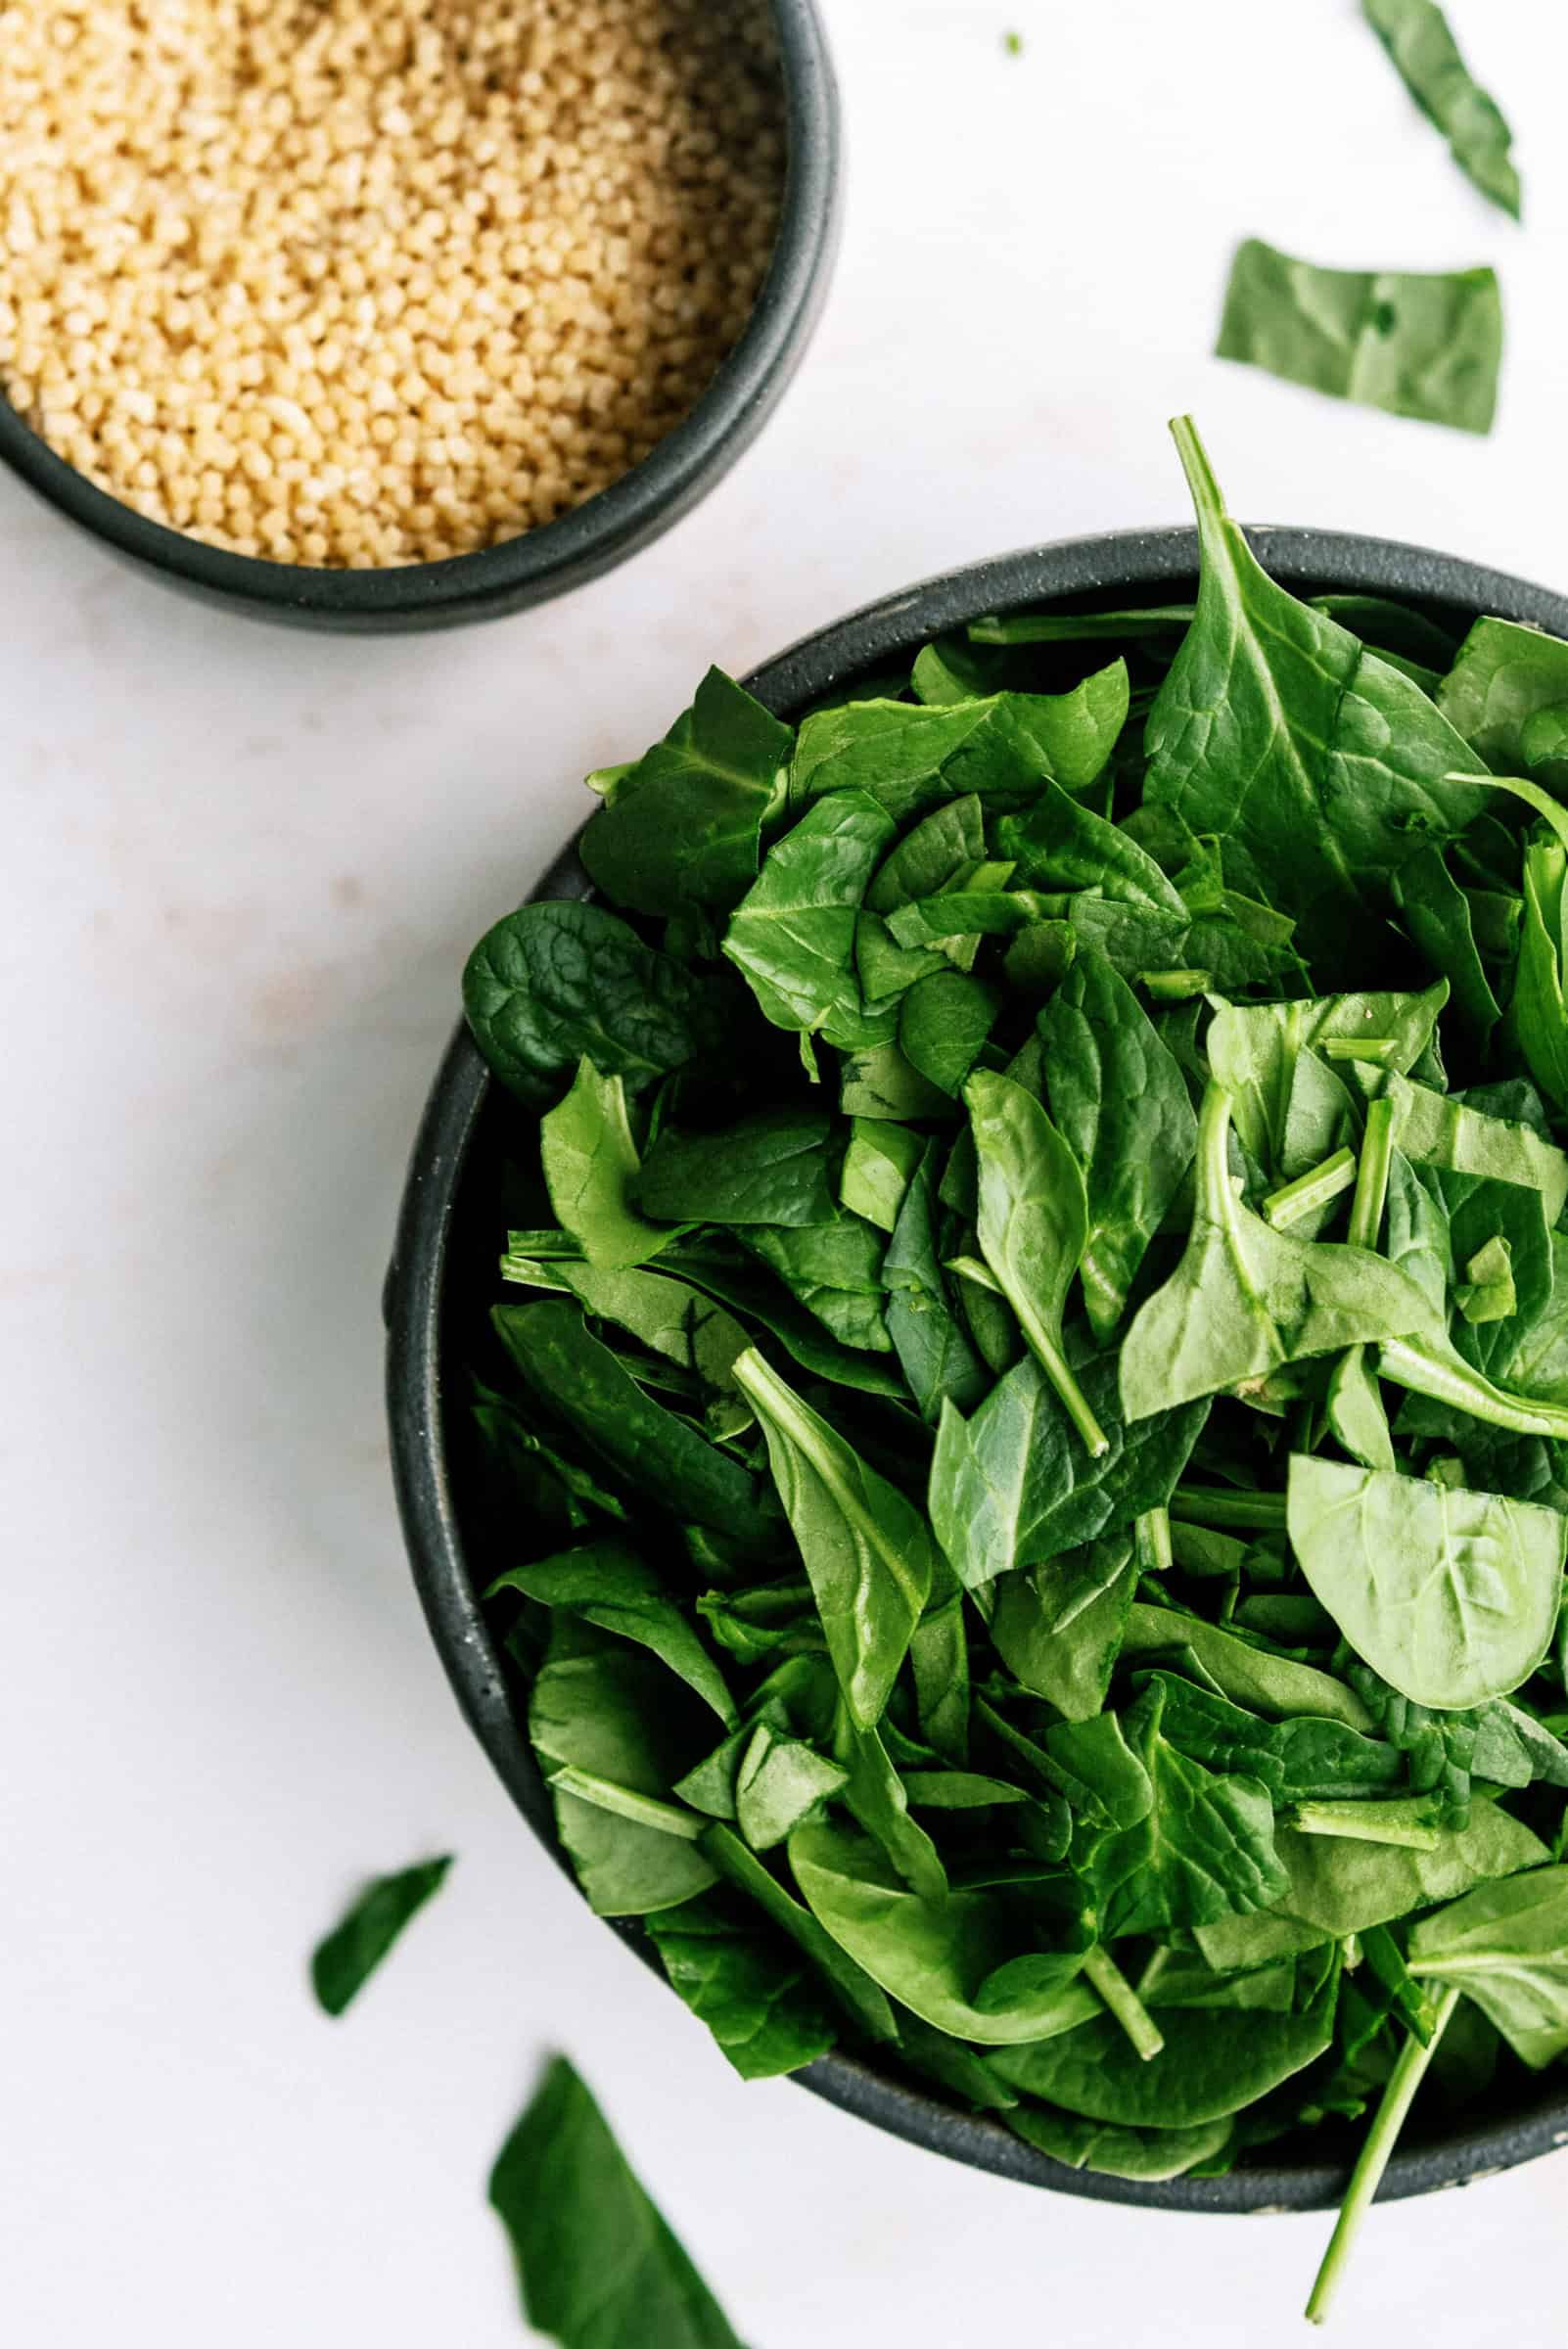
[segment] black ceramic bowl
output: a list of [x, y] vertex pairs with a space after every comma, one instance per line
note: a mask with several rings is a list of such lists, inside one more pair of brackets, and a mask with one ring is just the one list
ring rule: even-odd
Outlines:
[[[480, 1608], [464, 1548], [466, 1434], [462, 1365], [487, 1301], [493, 1300], [499, 1164], [508, 1108], [462, 1029], [439, 1069], [414, 1150], [386, 1295], [392, 1452], [405, 1538], [432, 1634], [464, 1713], [530, 1825], [562, 1864], [548, 1797], [532, 1758], [518, 1699]], [[1043, 604], [1078, 611], [1187, 598], [1194, 591], [1197, 548], [1191, 530], [1084, 538], [981, 564], [894, 596], [811, 636], [745, 680], [761, 700], [787, 719], [865, 671], [907, 658], [931, 635], [983, 614]], [[1026, 2145], [998, 2123], [954, 2106], [857, 2056], [832, 2055], [798, 2076], [820, 2096], [902, 2138], [999, 2175], [1103, 2200], [1201, 2213], [1317, 2209], [1339, 2201], [1357, 2148], [1353, 2137], [1315, 2133], [1271, 2148], [1260, 2162], [1221, 2178], [1133, 2183], [1066, 2168]], [[1398, 597], [1460, 626], [1483, 611], [1568, 634], [1568, 599], [1441, 554], [1374, 539], [1295, 530], [1255, 529], [1248, 534], [1271, 574], [1299, 592], [1362, 591]], [[1413, 2126], [1389, 2168], [1381, 2194], [1398, 2198], [1466, 2182], [1568, 2143], [1568, 2087], [1559, 2071], [1434, 2137]], [[587, 878], [570, 847], [533, 893], [541, 898], [587, 895]], [[636, 1922], [613, 1920], [624, 1940], [658, 1965]]]
[[795, 373], [824, 299], [837, 244], [840, 205], [840, 123], [837, 91], [814, 0], [769, 0], [778, 27], [789, 151], [779, 229], [772, 260], [747, 328], [689, 415], [632, 471], [562, 518], [488, 549], [433, 563], [367, 571], [314, 569], [237, 555], [152, 521], [99, 488], [53, 452], [0, 396], [0, 459], [58, 510], [133, 563], [205, 601], [287, 623], [350, 634], [425, 630], [505, 615], [580, 585], [654, 539], [713, 487], [756, 437]]

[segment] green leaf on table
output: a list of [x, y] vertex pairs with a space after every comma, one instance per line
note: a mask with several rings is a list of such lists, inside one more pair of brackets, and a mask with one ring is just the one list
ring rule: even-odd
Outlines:
[[513, 2244], [527, 2322], [566, 2349], [703, 2349], [743, 2348], [690, 2259], [633, 2173], [590, 2093], [567, 2059], [555, 2057], [493, 2165], [487, 2193]]
[[562, 1227], [580, 1241], [588, 1264], [609, 1268], [635, 1267], [658, 1253], [673, 1236], [669, 1227], [652, 1224], [637, 1214], [632, 1204], [640, 1163], [627, 1117], [623, 1083], [620, 1076], [605, 1077], [583, 1056], [570, 1091], [539, 1122], [540, 1159], [552, 1208]]
[[1363, 13], [1388, 51], [1412, 97], [1447, 139], [1454, 160], [1479, 190], [1517, 219], [1520, 215], [1520, 180], [1509, 154], [1512, 134], [1497, 104], [1468, 72], [1442, 9], [1432, 0], [1363, 0]]
[[463, 991], [467, 1023], [493, 1075], [525, 1103], [537, 1107], [553, 1099], [562, 1078], [586, 1056], [604, 1076], [620, 1076], [629, 1087], [642, 1088], [717, 1047], [722, 1033], [722, 991], [668, 956], [646, 946], [625, 922], [600, 906], [567, 901], [537, 901], [502, 919], [476, 946], [464, 971]]
[[1309, 389], [1399, 415], [1486, 435], [1494, 420], [1502, 345], [1502, 312], [1498, 278], [1490, 266], [1436, 274], [1330, 269], [1291, 256], [1254, 237], [1240, 244], [1233, 257], [1215, 355], [1251, 364]]
[[1427, 1707], [1461, 1709], [1512, 1692], [1534, 1672], [1548, 1651], [1564, 1592], [1563, 1568], [1568, 1522], [1558, 1511], [1415, 1477], [1365, 1469], [1298, 1454], [1289, 1461], [1289, 1541], [1309, 1584], [1359, 1655], [1403, 1694]]
[[647, 1647], [707, 1702], [726, 1725], [734, 1726], [737, 1711], [718, 1666], [703, 1645], [694, 1627], [649, 1565], [624, 1542], [609, 1539], [504, 1573], [488, 1589], [486, 1598], [506, 1589], [552, 1609], [566, 1610], [600, 1628]]
[[761, 827], [783, 800], [794, 734], [717, 668], [712, 668], [668, 735], [616, 780], [605, 806], [589, 820], [578, 849], [591, 879], [617, 903], [646, 914], [674, 915], [696, 908], [722, 911], [734, 905], [756, 877]]
[[1148, 1246], [1166, 1219], [1196, 1151], [1196, 1123], [1181, 1071], [1130, 989], [1101, 956], [1082, 952], [1038, 1019], [1051, 1115], [1083, 1172], [1088, 1212], [1088, 1231], [1080, 1270], [1090, 1324], [1102, 1341], [1115, 1329]]
[[316, 1946], [310, 1964], [312, 1986], [319, 2004], [329, 2015], [341, 2016], [385, 1958], [411, 1919], [441, 1885], [452, 1864], [452, 1855], [444, 1855], [367, 1882], [337, 1926]]
[[735, 1373], [762, 1424], [774, 1479], [807, 1569], [845, 1700], [857, 1727], [872, 1728], [882, 1714], [930, 1589], [935, 1559], [926, 1521], [904, 1496], [876, 1472], [754, 1352], [740, 1358]]
[[1121, 1388], [1124, 1411], [1130, 1421], [1186, 1401], [1266, 1377], [1282, 1366], [1360, 1343], [1440, 1328], [1433, 1307], [1407, 1274], [1369, 1251], [1341, 1244], [1307, 1241], [1273, 1228], [1244, 1205], [1230, 1186], [1227, 1153], [1229, 1096], [1211, 1084], [1200, 1112], [1195, 1203], [1187, 1248], [1175, 1273], [1136, 1313], [1121, 1352]]
[[721, 951], [746, 978], [765, 1018], [776, 1027], [857, 1049], [892, 1039], [892, 1015], [865, 1009], [855, 966], [855, 919], [868, 883], [894, 836], [894, 824], [877, 803], [862, 792], [844, 792], [814, 805], [766, 853], [759, 878], [730, 917]]
[[1175, 427], [1198, 516], [1202, 564], [1197, 616], [1158, 694], [1148, 724], [1145, 803], [1176, 809], [1195, 834], [1219, 837], [1234, 886], [1304, 922], [1315, 912], [1321, 923], [1319, 946], [1308, 959], [1343, 970], [1342, 954], [1365, 902], [1412, 853], [1460, 832], [1483, 806], [1483, 792], [1448, 782], [1459, 739], [1417, 687], [1326, 616], [1313, 611], [1268, 578], [1224, 504], [1189, 421]]

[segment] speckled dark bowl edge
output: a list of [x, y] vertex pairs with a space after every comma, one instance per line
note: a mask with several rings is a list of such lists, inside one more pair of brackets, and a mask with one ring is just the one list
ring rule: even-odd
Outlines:
[[777, 243], [749, 324], [691, 412], [633, 471], [560, 519], [487, 549], [444, 561], [369, 571], [320, 570], [236, 555], [153, 521], [100, 488], [54, 452], [0, 395], [0, 459], [49, 505], [129, 562], [184, 594], [269, 621], [339, 633], [415, 632], [503, 616], [576, 588], [640, 549], [696, 505], [755, 439], [796, 372], [828, 291], [841, 218], [842, 142], [837, 87], [814, 0], [769, 0], [778, 25], [788, 135], [788, 158]]
[[[442, 1291], [454, 1197], [489, 1080], [465, 1031], [457, 1030], [437, 1077], [414, 1148], [386, 1292], [389, 1406], [394, 1484], [413, 1573], [437, 1646], [463, 1711], [529, 1824], [571, 1877], [555, 1835], [549, 1802], [466, 1571], [440, 1421]], [[1196, 533], [1174, 530], [1079, 539], [988, 561], [882, 600], [797, 644], [747, 678], [753, 692], [786, 717], [866, 668], [911, 652], [931, 634], [983, 613], [1117, 592], [1133, 599], [1195, 574]], [[947, 2105], [852, 2056], [831, 2055], [796, 2076], [818, 2096], [906, 2141], [1012, 2180], [1096, 2199], [1179, 2212], [1239, 2213], [1330, 2208], [1347, 2183], [1342, 2165], [1303, 2164], [1250, 2167], [1222, 2178], [1141, 2183], [1072, 2170], [1027, 2146], [999, 2123]], [[1464, 617], [1488, 611], [1568, 635], [1568, 600], [1508, 576], [1424, 549], [1352, 535], [1257, 527], [1248, 534], [1272, 573], [1287, 583], [1415, 598]], [[1525, 2113], [1396, 2153], [1380, 2198], [1399, 2198], [1464, 2185], [1568, 2143], [1568, 2091]], [[530, 894], [544, 898], [585, 895], [588, 881], [571, 845]], [[656, 1971], [658, 1959], [633, 1920], [607, 1920]]]

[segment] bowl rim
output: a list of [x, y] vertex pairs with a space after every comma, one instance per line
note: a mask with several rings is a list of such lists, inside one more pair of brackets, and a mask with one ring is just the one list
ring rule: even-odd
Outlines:
[[359, 571], [311, 567], [236, 554], [145, 516], [80, 473], [28, 425], [0, 390], [0, 459], [57, 512], [166, 581], [267, 617], [344, 628], [429, 624], [504, 613], [569, 590], [635, 551], [689, 510], [757, 437], [794, 372], [823, 300], [837, 247], [842, 174], [838, 91], [815, 0], [768, 0], [778, 32], [786, 128], [786, 169], [774, 251], [746, 327], [688, 414], [630, 471], [556, 520], [486, 548], [431, 562]]
[[[461, 1023], [442, 1057], [414, 1145], [386, 1288], [388, 1404], [393, 1475], [406, 1547], [431, 1633], [461, 1708], [524, 1817], [576, 1887], [555, 1834], [547, 1793], [513, 1707], [497, 1653], [466, 1572], [441, 1426], [441, 1329], [444, 1280], [454, 1203], [477, 1124], [492, 1082]], [[935, 632], [986, 612], [1131, 594], [1196, 576], [1197, 531], [1176, 529], [1122, 531], [1057, 542], [954, 570], [873, 603], [800, 640], [744, 680], [762, 701], [784, 716], [856, 673], [915, 648]], [[1103, 2201], [1184, 2212], [1241, 2213], [1329, 2209], [1339, 2200], [1350, 2173], [1346, 2162], [1260, 2165], [1218, 2178], [1137, 2182], [1066, 2167], [1026, 2144], [997, 2121], [945, 2104], [853, 2055], [832, 2054], [790, 2076], [843, 2109], [907, 2141], [1001, 2177]], [[1447, 607], [1458, 618], [1490, 613], [1568, 635], [1568, 599], [1508, 575], [1403, 542], [1294, 528], [1248, 526], [1247, 537], [1282, 584], [1394, 595]], [[1397, 2151], [1379, 2189], [1379, 2199], [1398, 2199], [1470, 2182], [1568, 2144], [1568, 2084], [1536, 2108]], [[528, 897], [580, 897], [590, 889], [573, 839]], [[658, 1959], [636, 1919], [604, 1919], [657, 1971]]]

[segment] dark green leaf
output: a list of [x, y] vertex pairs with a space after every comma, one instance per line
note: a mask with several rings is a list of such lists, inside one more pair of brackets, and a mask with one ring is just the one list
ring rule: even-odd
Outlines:
[[1508, 154], [1512, 135], [1498, 106], [1468, 73], [1443, 12], [1432, 0], [1362, 0], [1365, 17], [1383, 42], [1411, 94], [1448, 140], [1455, 161], [1479, 189], [1517, 219], [1520, 213], [1520, 180]]
[[451, 1854], [369, 1881], [333, 1931], [316, 1947], [311, 1959], [311, 1980], [317, 2002], [333, 2017], [343, 2013], [384, 1958], [415, 1913], [439, 1888], [452, 1863]]

